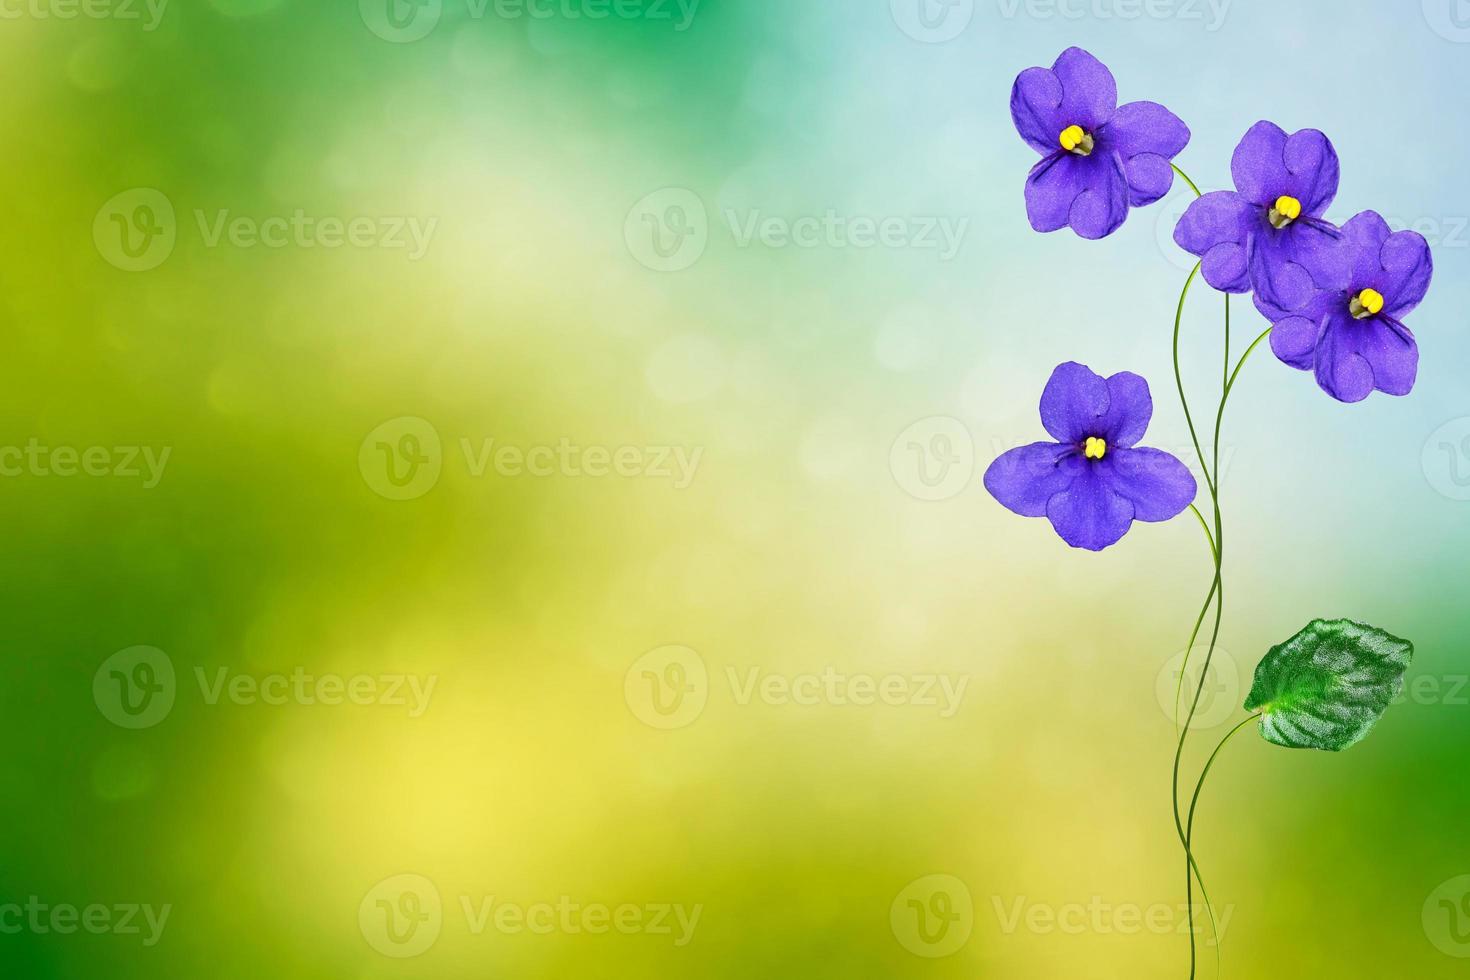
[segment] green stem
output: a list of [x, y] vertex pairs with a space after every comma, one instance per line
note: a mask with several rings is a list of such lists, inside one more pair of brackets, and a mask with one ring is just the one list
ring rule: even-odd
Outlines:
[[[1194, 821], [1200, 797], [1207, 778], [1219, 754], [1234, 736], [1250, 724], [1260, 718], [1262, 714], [1258, 713], [1249, 717], [1231, 729], [1222, 739], [1210, 756], [1197, 782], [1191, 798], [1185, 833], [1185, 849], [1197, 877], [1198, 869], [1192, 855], [1192, 848]], [[1210, 917], [1212, 934], [1214, 938], [1217, 963], [1217, 976], [1220, 975], [1221, 940], [1210, 900], [1201, 880], [1200, 886]], [[1189, 905], [1191, 948], [1191, 979], [1195, 972], [1195, 959], [1192, 896]]]
[[1206, 780], [1217, 757], [1233, 736], [1250, 724], [1263, 716], [1259, 712], [1250, 716], [1233, 728], [1223, 738], [1209, 758], [1197, 783], [1192, 797], [1187, 820], [1186, 836], [1187, 840], [1192, 840], [1194, 818], [1201, 793]]
[[[1182, 290], [1176, 310], [1173, 339], [1173, 362], [1177, 389], [1192, 441], [1213, 505], [1215, 528], [1213, 536], [1198, 509], [1194, 509], [1210, 543], [1215, 573], [1210, 589], [1192, 632], [1190, 642], [1185, 652], [1176, 689], [1175, 721], [1178, 728], [1178, 707], [1184, 675], [1201, 625], [1213, 598], [1216, 610], [1210, 646], [1188, 718], [1180, 731], [1173, 767], [1172, 790], [1172, 805], [1177, 833], [1186, 853], [1186, 888], [1188, 897], [1191, 941], [1191, 980], [1195, 976], [1197, 955], [1194, 942], [1192, 890], [1194, 878], [1198, 877], [1213, 929], [1215, 920], [1213, 910], [1204, 881], [1192, 853], [1189, 836], [1181, 825], [1178, 791], [1180, 762], [1190, 726], [1197, 712], [1218, 637], [1223, 611], [1222, 551], [1223, 531], [1218, 495], [1219, 465], [1219, 419], [1229, 392], [1229, 299], [1226, 297], [1226, 343], [1222, 383], [1221, 410], [1218, 414], [1211, 463], [1207, 463], [1192, 418], [1180, 368], [1179, 347], [1183, 309], [1191, 284], [1202, 268], [1198, 262], [1191, 271]], [[1179, 168], [1171, 164], [1174, 170], [1190, 187], [1198, 197], [1202, 196], [1197, 184]], [[1217, 935], [1217, 973], [1220, 953]]]
[[1194, 448], [1200, 461], [1204, 477], [1212, 498], [1215, 494], [1215, 485], [1202, 449], [1193, 420], [1184, 388], [1180, 366], [1179, 348], [1183, 309], [1190, 288], [1196, 276], [1200, 273], [1201, 265], [1197, 262], [1191, 271], [1181, 292], [1176, 311], [1173, 338], [1173, 361], [1177, 388]]
[[[1225, 379], [1216, 418], [1212, 448], [1212, 466], [1214, 474], [1211, 497], [1214, 506], [1215, 528], [1212, 551], [1215, 561], [1215, 575], [1210, 594], [1215, 600], [1215, 618], [1210, 642], [1193, 703], [1179, 737], [1174, 764], [1173, 793], [1176, 827], [1186, 852], [1186, 888], [1191, 948], [1191, 980], [1195, 977], [1197, 969], [1197, 953], [1194, 928], [1192, 893], [1194, 880], [1198, 878], [1216, 939], [1215, 947], [1218, 974], [1221, 952], [1213, 908], [1192, 849], [1193, 817], [1205, 777], [1224, 743], [1212, 754], [1196, 787], [1184, 828], [1180, 827], [1178, 788], [1179, 768], [1189, 729], [1197, 712], [1217, 644], [1223, 615], [1223, 529], [1220, 504], [1221, 478], [1219, 448], [1226, 406], [1241, 371], [1254, 352], [1271, 333], [1270, 328], [1254, 339], [1231, 371], [1228, 351], [1229, 335], [1229, 295], [1226, 295], [1226, 332]], [[1194, 629], [1196, 635], [1204, 614], [1203, 609]], [[1208, 595], [1204, 609], [1208, 609], [1210, 599]], [[1176, 726], [1178, 692], [1176, 688]], [[1196, 516], [1205, 523], [1196, 508]], [[1243, 727], [1244, 722], [1229, 734]]]
[[1274, 327], [1270, 327], [1257, 337], [1248, 348], [1237, 364], [1227, 383], [1226, 392], [1227, 397], [1246, 362], [1259, 345], [1271, 334]]
[[1171, 163], [1171, 166], [1176, 174], [1184, 180], [1198, 197], [1202, 196], [1201, 192], [1193, 180], [1179, 168]]
[[[1213, 560], [1217, 550], [1215, 544], [1213, 535], [1203, 516], [1194, 504], [1190, 504], [1189, 509], [1196, 517], [1202, 528], [1206, 536]], [[1176, 705], [1176, 715], [1177, 713], [1177, 703]]]

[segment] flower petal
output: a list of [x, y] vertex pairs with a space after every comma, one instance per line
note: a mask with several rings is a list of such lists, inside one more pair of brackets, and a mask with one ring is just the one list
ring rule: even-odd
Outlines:
[[1280, 127], [1268, 121], [1259, 121], [1247, 132], [1235, 149], [1232, 159], [1232, 174], [1237, 191], [1249, 201], [1260, 207], [1268, 207], [1285, 194], [1299, 199], [1305, 216], [1320, 216], [1335, 198], [1340, 178], [1340, 169], [1335, 149], [1324, 134], [1317, 130], [1303, 129], [1289, 136]]
[[1232, 155], [1231, 170], [1236, 189], [1245, 199], [1259, 207], [1267, 206], [1285, 192], [1285, 185], [1289, 175], [1285, 165], [1285, 149], [1287, 134], [1276, 124], [1263, 120], [1252, 126], [1237, 145]]
[[1170, 520], [1191, 504], [1197, 495], [1197, 483], [1185, 464], [1172, 454], [1154, 448], [1110, 448], [1098, 465], [1102, 480], [1115, 492], [1132, 502], [1135, 520], [1154, 522]]
[[1069, 123], [1061, 122], [1060, 109], [1063, 93], [1061, 82], [1051, 70], [1034, 66], [1020, 73], [1013, 84], [1010, 103], [1011, 115], [1017, 130], [1026, 143], [1044, 155], [1058, 150], [1060, 134]]
[[1115, 150], [1121, 157], [1130, 189], [1130, 204], [1135, 207], [1145, 206], [1162, 198], [1171, 189], [1174, 173], [1170, 162], [1187, 144], [1191, 136], [1187, 126], [1165, 107], [1153, 102], [1140, 101], [1121, 106], [1099, 134], [1099, 143], [1104, 149]]
[[1151, 154], [1140, 154], [1124, 161], [1124, 170], [1130, 193], [1129, 200], [1130, 207], [1144, 207], [1157, 201], [1168, 193], [1173, 184], [1174, 170], [1169, 160], [1162, 156]]
[[1147, 381], [1139, 375], [1129, 372], [1119, 372], [1106, 379], [1109, 396], [1108, 411], [1101, 421], [1102, 429], [1098, 434], [1106, 439], [1109, 447], [1132, 447], [1143, 437], [1151, 420], [1153, 405]]
[[1190, 130], [1180, 119], [1164, 106], [1150, 101], [1137, 101], [1120, 106], [1100, 134], [1102, 140], [1115, 149], [1127, 160], [1140, 154], [1152, 154], [1171, 159], [1184, 149], [1191, 137]]
[[1421, 234], [1411, 231], [1393, 232], [1387, 222], [1376, 212], [1364, 211], [1350, 219], [1342, 228], [1344, 239], [1354, 255], [1350, 287], [1354, 293], [1372, 287], [1386, 298], [1385, 312], [1395, 318], [1400, 318], [1415, 309], [1426, 293], [1433, 275], [1433, 261], [1429, 245]]
[[1041, 396], [1040, 413], [1043, 426], [1059, 442], [1075, 446], [1090, 436], [1097, 436], [1102, 430], [1101, 425], [1109, 410], [1110, 392], [1108, 382], [1084, 365], [1076, 362], [1066, 362], [1055, 368]]
[[1110, 70], [1088, 51], [1072, 46], [1060, 54], [1051, 69], [1061, 83], [1063, 92], [1060, 109], [1068, 118], [1068, 125], [1078, 125], [1091, 132], [1102, 128], [1111, 118], [1117, 107], [1116, 83]]
[[1230, 293], [1244, 293], [1250, 291], [1248, 251], [1245, 245], [1227, 242], [1215, 246], [1204, 254], [1201, 264], [1201, 272], [1207, 283], [1219, 291]]
[[1134, 504], [1118, 493], [1103, 479], [1097, 466], [1086, 466], [1067, 489], [1052, 497], [1047, 506], [1047, 516], [1059, 536], [1072, 547], [1095, 551], [1100, 551], [1120, 540], [1130, 527], [1134, 517]]
[[1311, 370], [1314, 366], [1316, 349], [1322, 334], [1322, 322], [1302, 315], [1293, 315], [1278, 320], [1274, 323], [1270, 338], [1272, 350], [1281, 361], [1298, 370]]
[[1129, 192], [1119, 158], [1114, 154], [1095, 153], [1087, 157], [1062, 153], [1043, 159], [1032, 169], [1026, 183], [1025, 196], [1028, 219], [1035, 230], [1043, 232], [1054, 231], [1069, 225], [1082, 237], [1091, 239], [1102, 238], [1116, 230], [1123, 223], [1128, 211]]
[[1046, 517], [1048, 500], [1068, 487], [1081, 471], [1084, 462], [1074, 446], [1048, 442], [1039, 442], [1011, 450], [998, 457], [986, 470], [983, 480], [985, 487], [998, 502], [1016, 514], [1027, 517]]
[[1324, 391], [1340, 401], [1352, 403], [1363, 400], [1375, 389], [1391, 395], [1404, 395], [1411, 391], [1417, 375], [1418, 355], [1417, 344], [1405, 328], [1402, 336], [1379, 316], [1360, 321], [1349, 317], [1329, 324], [1317, 348], [1315, 370], [1317, 381]]
[[1017, 130], [1027, 143], [1044, 155], [1058, 150], [1060, 133], [1069, 126], [1078, 125], [1090, 132], [1098, 130], [1111, 118], [1116, 106], [1116, 84], [1109, 70], [1094, 57], [1082, 49], [1073, 47], [1062, 52], [1051, 69], [1033, 67], [1021, 72], [1014, 82], [1011, 95], [1011, 114]]
[[1205, 194], [1191, 203], [1174, 228], [1174, 240], [1180, 247], [1204, 260], [1202, 271], [1207, 282], [1214, 288], [1228, 292], [1248, 292], [1246, 246], [1254, 218], [1254, 207], [1236, 192], [1218, 191]]
[[1300, 311], [1323, 290], [1339, 292], [1347, 289], [1351, 277], [1352, 249], [1346, 245], [1335, 228], [1323, 222], [1296, 222], [1283, 229], [1274, 229], [1264, 219], [1251, 238], [1248, 260], [1251, 286], [1262, 303], [1284, 315]]
[[1087, 187], [1073, 202], [1068, 222], [1075, 233], [1085, 239], [1096, 240], [1110, 235], [1122, 225], [1129, 212], [1130, 192], [1121, 159], [1115, 154], [1108, 154], [1103, 160], [1104, 166], [1097, 169], [1099, 178]]
[[1391, 297], [1386, 313], [1398, 319], [1415, 309], [1424, 298], [1433, 276], [1433, 257], [1428, 243], [1419, 232], [1405, 230], [1393, 233], [1384, 244], [1381, 253], [1382, 268], [1386, 275], [1384, 296]]

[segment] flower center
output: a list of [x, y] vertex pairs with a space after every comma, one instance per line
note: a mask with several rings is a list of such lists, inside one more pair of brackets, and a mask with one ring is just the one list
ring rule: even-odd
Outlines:
[[1060, 144], [1065, 151], [1084, 156], [1089, 156], [1094, 147], [1094, 137], [1079, 126], [1074, 124], [1067, 127], [1061, 132], [1059, 139]]
[[1371, 288], [1366, 288], [1351, 299], [1349, 304], [1352, 315], [1357, 319], [1365, 319], [1378, 314], [1383, 310], [1385, 303], [1384, 297], [1377, 291]]
[[1107, 450], [1107, 444], [1104, 439], [1096, 437], [1088, 437], [1084, 447], [1084, 458], [1100, 460], [1104, 458]]
[[1284, 228], [1301, 215], [1302, 207], [1299, 200], [1291, 196], [1283, 195], [1278, 198], [1268, 215], [1271, 224], [1278, 229]]

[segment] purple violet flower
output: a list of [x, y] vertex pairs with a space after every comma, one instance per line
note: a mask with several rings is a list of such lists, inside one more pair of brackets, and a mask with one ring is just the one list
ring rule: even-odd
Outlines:
[[1321, 289], [1341, 290], [1347, 287], [1348, 257], [1340, 245], [1340, 231], [1322, 218], [1338, 191], [1340, 168], [1335, 148], [1323, 133], [1308, 128], [1289, 135], [1272, 122], [1260, 121], [1247, 132], [1234, 151], [1231, 167], [1236, 190], [1211, 192], [1193, 201], [1176, 226], [1173, 239], [1185, 250], [1201, 258], [1203, 277], [1215, 289], [1232, 294], [1254, 291], [1272, 306], [1288, 310], [1299, 309]]
[[1273, 306], [1257, 295], [1256, 305], [1274, 324], [1270, 344], [1280, 360], [1295, 368], [1314, 371], [1320, 388], [1341, 402], [1363, 401], [1374, 389], [1392, 395], [1407, 395], [1415, 383], [1419, 356], [1415, 338], [1401, 318], [1416, 308], [1427, 292], [1433, 273], [1432, 253], [1424, 236], [1412, 231], [1393, 232], [1380, 214], [1367, 210], [1350, 219], [1341, 229], [1344, 249], [1350, 258], [1350, 271], [1344, 289], [1321, 290], [1297, 312]]
[[1178, 458], [1161, 450], [1136, 447], [1151, 419], [1153, 405], [1147, 381], [1134, 373], [1122, 372], [1105, 379], [1079, 363], [1067, 362], [1054, 369], [1040, 400], [1042, 424], [1058, 442], [1039, 442], [1008, 451], [995, 460], [983, 475], [986, 488], [1003, 506], [1024, 517], [1047, 517], [1060, 537], [1070, 546], [1099, 552], [1122, 538], [1134, 521], [1163, 522], [1180, 514], [1194, 499], [1198, 490], [1194, 477]]
[[1018, 132], [1044, 158], [1031, 169], [1024, 188], [1028, 219], [1035, 230], [1047, 233], [1068, 226], [1085, 239], [1101, 239], [1121, 227], [1130, 208], [1155, 203], [1169, 191], [1174, 177], [1171, 161], [1190, 140], [1190, 129], [1164, 106], [1151, 102], [1134, 102], [1118, 107], [1116, 83], [1109, 69], [1088, 52], [1074, 46], [1061, 53], [1050, 70], [1033, 66], [1016, 77], [1011, 96], [1011, 113]]

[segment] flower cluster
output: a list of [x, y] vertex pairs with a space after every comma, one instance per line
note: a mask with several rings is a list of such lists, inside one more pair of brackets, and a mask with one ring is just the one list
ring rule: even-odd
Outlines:
[[1392, 232], [1379, 213], [1364, 210], [1339, 229], [1322, 217], [1338, 192], [1339, 159], [1328, 137], [1314, 129], [1291, 134], [1264, 120], [1247, 131], [1232, 156], [1232, 176], [1237, 190], [1207, 193], [1192, 203], [1175, 228], [1175, 242], [1201, 259], [1201, 274], [1212, 287], [1230, 293], [1251, 292], [1257, 309], [1273, 323], [1272, 348], [1280, 360], [1293, 367], [1314, 372], [1321, 389], [1342, 402], [1359, 402], [1376, 390], [1392, 395], [1406, 395], [1417, 376], [1418, 350], [1415, 338], [1401, 319], [1422, 301], [1432, 276], [1432, 258], [1426, 239], [1414, 231]]
[[[1324, 133], [1309, 128], [1290, 134], [1270, 121], [1257, 122], [1241, 139], [1231, 161], [1234, 190], [1204, 194], [1172, 161], [1189, 142], [1190, 132], [1167, 108], [1146, 101], [1119, 106], [1111, 72], [1088, 52], [1071, 47], [1048, 69], [1029, 68], [1016, 78], [1011, 95], [1011, 113], [1022, 139], [1043, 156], [1027, 176], [1024, 204], [1032, 227], [1045, 233], [1067, 227], [1086, 240], [1109, 236], [1123, 224], [1131, 208], [1151, 204], [1167, 193], [1177, 172], [1197, 195], [1174, 229], [1175, 243], [1200, 259], [1183, 288], [1174, 325], [1174, 377], [1213, 513], [1213, 526], [1195, 509], [1209, 545], [1215, 573], [1184, 654], [1184, 666], [1213, 603], [1214, 621], [1192, 702], [1185, 701], [1183, 664], [1176, 684], [1172, 816], [1185, 862], [1191, 980], [1198, 974], [1192, 891], [1197, 880], [1212, 922], [1213, 910], [1195, 857], [1195, 809], [1214, 760], [1230, 739], [1254, 721], [1265, 740], [1288, 748], [1340, 751], [1362, 740], [1401, 691], [1413, 644], [1380, 629], [1344, 618], [1319, 618], [1262, 658], [1243, 709], [1253, 713], [1226, 733], [1200, 774], [1191, 798], [1180, 779], [1181, 763], [1219, 639], [1224, 607], [1224, 529], [1220, 493], [1220, 439], [1227, 402], [1242, 366], [1269, 334], [1275, 356], [1293, 368], [1313, 372], [1320, 387], [1341, 402], [1359, 402], [1375, 391], [1406, 395], [1416, 383], [1419, 349], [1403, 318], [1422, 302], [1432, 278], [1432, 256], [1422, 235], [1393, 231], [1379, 214], [1366, 210], [1337, 227], [1326, 216], [1339, 188], [1338, 154]], [[1127, 371], [1105, 377], [1070, 361], [1055, 368], [1040, 400], [1041, 421], [1051, 439], [1012, 449], [993, 461], [983, 477], [986, 488], [1002, 505], [1021, 516], [1046, 518], [1069, 546], [1099, 552], [1121, 540], [1135, 521], [1168, 521], [1193, 505], [1199, 486], [1183, 462], [1168, 453], [1139, 446], [1154, 410], [1147, 381]], [[1214, 423], [1212, 461], [1206, 457], [1189, 405], [1179, 361], [1179, 338], [1185, 299], [1197, 275], [1225, 295], [1224, 377]], [[1271, 325], [1230, 368], [1230, 295], [1246, 293]]]
[[[1325, 134], [1308, 128], [1291, 134], [1264, 120], [1251, 127], [1235, 149], [1230, 166], [1235, 190], [1206, 193], [1194, 200], [1173, 231], [1176, 243], [1200, 259], [1200, 272], [1207, 284], [1225, 293], [1251, 293], [1255, 307], [1272, 323], [1271, 347], [1281, 362], [1313, 374], [1322, 389], [1341, 402], [1358, 402], [1376, 391], [1403, 396], [1413, 388], [1418, 368], [1418, 344], [1403, 319], [1424, 299], [1432, 274], [1432, 259], [1426, 239], [1414, 231], [1393, 232], [1377, 212], [1363, 211], [1338, 228], [1324, 216], [1337, 194], [1340, 172], [1337, 153]], [[1042, 399], [1043, 422], [1057, 443], [1037, 443], [1001, 455], [985, 474], [986, 487], [1004, 506], [1023, 516], [1047, 517], [1065, 542], [1097, 551], [1118, 541], [1135, 520], [1169, 520], [1192, 503], [1197, 488], [1182, 463], [1167, 454], [1133, 447], [1152, 413], [1146, 381], [1126, 372], [1104, 380], [1078, 364], [1063, 364], [1055, 371]], [[1175, 158], [1189, 142], [1191, 132], [1171, 111], [1153, 101], [1117, 105], [1117, 86], [1109, 69], [1088, 52], [1076, 47], [1063, 51], [1051, 68], [1029, 67], [1015, 79], [1009, 105], [1021, 139], [1043, 156], [1028, 173], [1024, 194], [1027, 216], [1034, 230], [1048, 232], [1068, 227], [1087, 240], [1106, 237], [1122, 226], [1130, 209], [1154, 203], [1172, 188]]]

